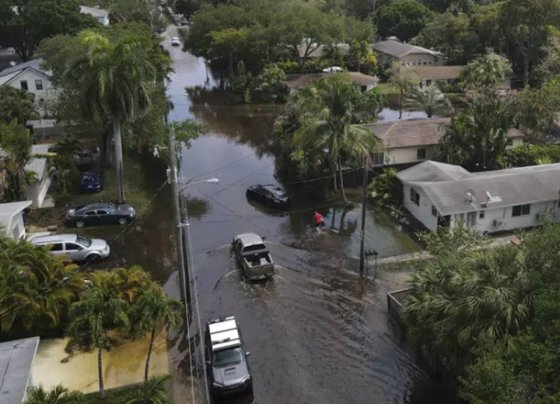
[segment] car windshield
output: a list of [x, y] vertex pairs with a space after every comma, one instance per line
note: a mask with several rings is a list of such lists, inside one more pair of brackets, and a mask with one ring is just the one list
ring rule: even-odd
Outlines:
[[82, 246], [89, 247], [92, 243], [91, 239], [88, 238], [83, 236], [77, 236], [77, 243], [81, 244]]
[[239, 347], [234, 348], [225, 350], [215, 351], [213, 357], [213, 365], [217, 367], [222, 367], [234, 365], [240, 363], [242, 359], [243, 355], [242, 349]]
[[281, 188], [274, 186], [270, 186], [265, 188], [276, 197], [282, 198], [286, 196], [286, 192]]

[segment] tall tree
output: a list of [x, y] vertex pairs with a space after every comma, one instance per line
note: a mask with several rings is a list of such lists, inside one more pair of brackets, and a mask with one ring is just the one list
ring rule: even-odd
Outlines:
[[435, 114], [446, 114], [452, 110], [451, 104], [442, 92], [434, 85], [430, 85], [423, 88], [417, 88], [413, 90], [409, 96], [405, 98], [404, 106], [421, 110], [425, 112], [428, 118], [430, 118]]
[[501, 56], [494, 53], [490, 53], [480, 57], [470, 63], [463, 68], [460, 75], [460, 79], [466, 89], [473, 91], [479, 94], [490, 95], [495, 94], [499, 86], [503, 84], [508, 76], [511, 72], [511, 66], [508, 60]]
[[72, 82], [80, 85], [83, 90], [83, 97], [81, 105], [84, 114], [98, 121], [108, 121], [112, 127], [117, 185], [117, 200], [122, 203], [125, 199], [123, 177], [123, 159], [122, 136], [121, 130], [123, 123], [131, 120], [145, 111], [150, 104], [148, 84], [158, 78], [158, 67], [153, 64], [151, 59], [152, 45], [150, 39], [131, 34], [125, 36], [113, 42], [108, 37], [93, 31], [85, 31], [80, 34], [80, 42], [87, 47], [87, 52], [75, 61], [64, 74]]
[[15, 119], [20, 125], [25, 125], [28, 120], [34, 117], [36, 113], [34, 99], [34, 94], [5, 85], [0, 87], [0, 120], [5, 123], [9, 123]]
[[57, 34], [75, 34], [82, 29], [95, 26], [97, 22], [91, 16], [79, 14], [79, 0], [0, 0], [0, 25], [0, 46], [9, 47], [14, 47], [17, 53], [25, 60], [29, 59], [33, 54], [41, 40]]
[[103, 351], [109, 349], [113, 343], [110, 333], [112, 331], [124, 330], [129, 326], [128, 308], [124, 300], [116, 296], [107, 288], [95, 282], [81, 294], [80, 300], [72, 304], [70, 308], [70, 315], [71, 321], [68, 327], [68, 333], [75, 340], [86, 346], [91, 346], [97, 349], [98, 372], [99, 388], [101, 399], [105, 399], [105, 390], [104, 386], [102, 356]]
[[419, 85], [420, 81], [417, 75], [410, 67], [403, 65], [399, 62], [393, 62], [389, 74], [389, 82], [393, 85], [398, 89], [399, 99], [399, 119], [403, 118], [402, 117], [403, 104], [404, 96], [408, 93], [412, 91]]
[[513, 127], [517, 118], [512, 103], [507, 100], [503, 101], [492, 97], [479, 97], [463, 111], [453, 117], [440, 144], [439, 151], [439, 158], [449, 163], [461, 165], [470, 171], [482, 171], [500, 168], [500, 163], [507, 147], [507, 136], [509, 129]]
[[0, 169], [5, 169], [7, 180], [7, 189], [5, 189], [5, 198], [8, 202], [24, 200], [26, 199], [27, 186], [34, 181], [33, 175], [26, 171], [26, 164], [32, 160], [31, 150], [33, 139], [31, 134], [28, 129], [21, 125], [14, 119], [10, 124], [0, 124], [0, 146], [4, 151], [4, 155], [0, 157]]
[[47, 391], [41, 386], [32, 386], [28, 394], [28, 397], [24, 404], [79, 404], [83, 399], [83, 393], [76, 391], [71, 391], [61, 385], [56, 385], [52, 390]]
[[407, 42], [414, 37], [419, 34], [422, 29], [426, 26], [432, 17], [432, 12], [422, 4], [414, 0], [401, 0], [396, 2], [392, 2], [379, 8], [376, 18], [378, 27], [379, 34], [384, 37], [395, 36], [401, 40]]

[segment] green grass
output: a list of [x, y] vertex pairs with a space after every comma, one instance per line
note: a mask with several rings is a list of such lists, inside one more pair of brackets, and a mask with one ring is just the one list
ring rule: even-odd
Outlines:
[[[101, 403], [106, 404], [125, 404], [138, 397], [141, 392], [142, 388], [142, 384], [133, 385], [106, 390], [106, 397], [104, 401], [100, 397], [99, 392], [96, 392], [85, 394], [82, 401], [80, 401], [80, 404], [97, 404]], [[170, 399], [168, 402], [171, 403]]]
[[395, 86], [390, 83], [378, 83], [376, 87], [380, 94], [385, 95], [398, 95], [399, 91], [398, 90]]

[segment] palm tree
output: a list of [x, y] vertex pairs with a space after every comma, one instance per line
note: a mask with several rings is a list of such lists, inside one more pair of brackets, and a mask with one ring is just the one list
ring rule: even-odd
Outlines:
[[149, 379], [138, 392], [136, 397], [126, 403], [127, 404], [166, 404], [169, 402], [168, 391], [168, 387], [167, 385], [170, 378], [168, 374], [164, 376], [156, 376]]
[[132, 119], [146, 110], [150, 103], [148, 84], [157, 79], [160, 73], [151, 60], [152, 43], [148, 38], [144, 38], [130, 34], [121, 38], [114, 43], [106, 36], [94, 31], [85, 30], [81, 33], [79, 39], [88, 49], [87, 53], [73, 63], [65, 73], [68, 80], [84, 90], [81, 107], [85, 115], [98, 121], [108, 121], [112, 126], [114, 146], [118, 201], [123, 203], [125, 199], [123, 179], [123, 157], [121, 127], [123, 123]]
[[343, 166], [343, 156], [359, 158], [368, 154], [375, 143], [374, 138], [365, 130], [353, 124], [361, 123], [363, 118], [370, 118], [375, 116], [379, 108], [379, 98], [371, 95], [361, 93], [345, 75], [339, 74], [320, 80], [315, 86], [314, 90], [306, 93], [308, 98], [307, 107], [309, 111], [304, 118], [303, 125], [296, 131], [293, 139], [295, 144], [301, 149], [324, 150], [332, 173], [336, 190], [336, 174], [338, 173], [341, 196], [345, 204], [349, 204], [344, 189], [342, 170]]
[[41, 386], [33, 386], [30, 390], [25, 404], [77, 404], [83, 401], [83, 393], [76, 391], [71, 391], [58, 384], [51, 391], [47, 391]]
[[145, 335], [148, 330], [150, 333], [150, 341], [145, 365], [144, 382], [147, 385], [149, 378], [149, 367], [156, 331], [161, 325], [171, 328], [176, 327], [182, 319], [182, 303], [168, 298], [159, 285], [154, 283], [147, 289], [134, 301], [131, 311], [131, 324], [136, 333], [141, 336]]
[[25, 169], [28, 162], [32, 159], [31, 148], [33, 143], [32, 136], [29, 131], [15, 120], [10, 123], [5, 125], [0, 123], [0, 147], [5, 151], [5, 156], [0, 156], [0, 171], [4, 168], [7, 173], [7, 180], [8, 184], [7, 195], [7, 201], [26, 200], [26, 194], [27, 186], [33, 182], [33, 175], [28, 174]]
[[399, 62], [393, 62], [393, 63], [389, 72], [389, 82], [397, 88], [399, 96], [399, 119], [402, 119], [403, 101], [405, 94], [412, 90], [419, 85], [420, 81], [418, 77], [414, 71], [410, 67], [403, 65]]
[[433, 114], [447, 114], [452, 108], [451, 104], [442, 92], [434, 85], [430, 85], [423, 88], [418, 88], [414, 90], [405, 98], [404, 103], [405, 107], [421, 110], [425, 112], [428, 118], [432, 118]]
[[503, 83], [508, 75], [512, 70], [511, 65], [507, 59], [494, 53], [489, 53], [478, 58], [470, 63], [462, 69], [460, 77], [461, 81], [466, 89], [474, 91], [481, 94], [491, 94], [495, 92], [499, 85]]
[[104, 287], [95, 281], [92, 286], [81, 295], [80, 300], [72, 304], [70, 308], [70, 314], [71, 322], [68, 328], [68, 332], [74, 340], [78, 341], [83, 345], [95, 347], [98, 351], [98, 372], [100, 396], [104, 400], [105, 392], [103, 378], [102, 351], [110, 348], [113, 342], [109, 334], [110, 331], [121, 331], [127, 329], [129, 325], [128, 310], [128, 306], [124, 300], [114, 295], [109, 289]]

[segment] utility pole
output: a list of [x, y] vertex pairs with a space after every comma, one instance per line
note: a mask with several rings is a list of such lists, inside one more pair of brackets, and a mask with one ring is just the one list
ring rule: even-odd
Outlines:
[[360, 246], [360, 276], [363, 276], [365, 271], [365, 222], [366, 216], [367, 194], [368, 175], [367, 162], [367, 157], [364, 153], [363, 162], [363, 169], [362, 200], [361, 225]]

